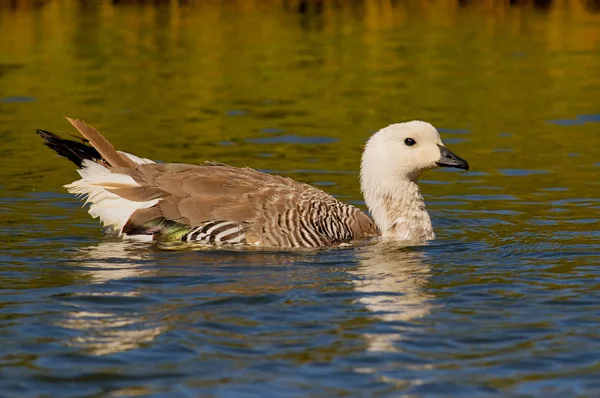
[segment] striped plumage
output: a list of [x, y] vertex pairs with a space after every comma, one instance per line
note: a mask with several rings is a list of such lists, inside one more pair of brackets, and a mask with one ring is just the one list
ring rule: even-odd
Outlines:
[[180, 240], [187, 242], [198, 242], [212, 244], [241, 244], [246, 243], [244, 227], [236, 222], [221, 220], [216, 221], [210, 221], [202, 225], [190, 229], [189, 232], [182, 236]]
[[372, 219], [356, 207], [343, 203], [317, 188], [280, 176], [267, 174], [248, 168], [240, 168], [214, 162], [195, 165], [172, 163], [159, 163], [117, 150], [98, 131], [79, 120], [67, 119], [86, 139], [82, 142], [63, 139], [50, 132], [38, 130], [46, 145], [77, 165], [81, 179], [65, 186], [69, 192], [84, 198], [90, 205], [89, 213], [121, 236], [141, 240], [175, 240], [213, 245], [245, 245], [290, 248], [310, 248], [330, 246], [378, 235], [406, 240], [425, 240], [434, 238], [431, 222], [416, 182], [422, 171], [439, 166], [468, 168], [467, 163], [444, 148], [436, 128], [425, 122], [410, 122], [388, 126], [372, 136], [365, 148], [361, 164], [361, 187], [367, 204], [373, 215]]
[[[214, 244], [250, 244], [260, 246], [285, 247], [298, 247], [311, 248], [334, 245], [369, 236], [374, 236], [378, 233], [373, 223], [359, 210], [354, 207], [342, 203], [330, 197], [319, 198], [313, 197], [305, 197], [306, 201], [298, 201], [285, 207], [288, 203], [277, 203], [270, 207], [266, 207], [262, 217], [258, 220], [239, 223], [225, 220], [216, 220], [207, 222], [193, 228], [180, 238], [184, 241]], [[296, 197], [292, 192], [288, 201], [293, 202]]]

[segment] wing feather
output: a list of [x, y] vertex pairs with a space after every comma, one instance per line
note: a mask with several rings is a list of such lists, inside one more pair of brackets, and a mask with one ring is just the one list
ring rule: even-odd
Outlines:
[[65, 118], [80, 132], [110, 165], [114, 167], [119, 167], [136, 168], [136, 164], [128, 157], [124, 154], [117, 151], [111, 143], [105, 138], [94, 128], [88, 125], [79, 119]]

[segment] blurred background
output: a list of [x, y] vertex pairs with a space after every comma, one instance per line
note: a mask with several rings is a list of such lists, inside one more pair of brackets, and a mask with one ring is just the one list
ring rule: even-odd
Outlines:
[[[461, 154], [467, 154], [476, 171], [496, 172], [519, 164], [528, 169], [577, 168], [581, 178], [591, 180], [597, 168], [578, 169], [581, 159], [567, 154], [597, 155], [600, 87], [600, 6], [592, 1], [332, 1], [100, 1], [89, 0], [1, 1], [0, 16], [0, 131], [3, 138], [0, 176], [4, 186], [50, 189], [74, 175], [65, 163], [48, 160], [51, 156], [32, 134], [36, 128], [73, 132], [61, 116], [82, 118], [106, 133], [118, 147], [161, 160], [195, 162], [213, 159], [288, 173], [315, 183], [313, 172], [301, 177], [298, 171], [304, 169], [353, 173], [340, 179], [332, 190], [359, 200], [356, 176], [362, 144], [372, 132], [390, 123], [415, 119], [427, 120], [442, 130], [446, 143]], [[38, 171], [45, 168], [54, 169], [48, 176]], [[29, 175], [15, 180], [14, 173]]]
[[[400, 0], [210, 1], [0, 0], [0, 396], [277, 396], [543, 396], [600, 396], [600, 273], [597, 268], [600, 257], [600, 2], [596, 0]], [[363, 142], [375, 131], [391, 123], [421, 118], [437, 126], [447, 146], [470, 163], [471, 171], [439, 170], [424, 175], [421, 184], [439, 239], [424, 248], [364, 247], [308, 253], [265, 253], [173, 251], [121, 242], [103, 236], [99, 226], [61, 186], [76, 178], [75, 167], [40, 144], [35, 128], [75, 134], [62, 116], [81, 118], [99, 129], [117, 148], [156, 160], [195, 163], [214, 160], [286, 175], [316, 185], [342, 200], [364, 208], [357, 178]]]

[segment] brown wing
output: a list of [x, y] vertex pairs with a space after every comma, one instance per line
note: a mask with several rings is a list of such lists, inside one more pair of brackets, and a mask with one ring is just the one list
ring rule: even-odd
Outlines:
[[138, 166], [136, 170], [117, 168], [113, 171], [131, 175], [140, 184], [140, 188], [116, 189], [111, 191], [130, 200], [145, 201], [160, 197], [158, 204], [151, 208], [138, 211], [131, 218], [130, 226], [144, 224], [153, 219], [161, 218], [194, 228], [215, 220], [223, 220], [243, 226], [246, 232], [246, 241], [251, 244], [290, 247], [302, 246], [313, 247], [337, 243], [376, 234], [376, 230], [370, 218], [356, 208], [342, 203], [319, 189], [284, 177], [267, 174], [248, 168], [237, 168], [218, 163], [209, 163], [202, 165], [168, 164], [151, 164]]

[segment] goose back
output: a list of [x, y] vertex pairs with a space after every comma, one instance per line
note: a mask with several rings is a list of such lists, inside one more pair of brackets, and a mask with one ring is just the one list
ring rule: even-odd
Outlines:
[[314, 187], [285, 177], [263, 173], [249, 168], [238, 168], [215, 162], [208, 162], [202, 165], [174, 164], [150, 164], [138, 165], [135, 169], [114, 167], [113, 172], [130, 175], [140, 187], [110, 187], [111, 192], [129, 200], [141, 202], [159, 199], [156, 205], [134, 212], [122, 231], [127, 234], [152, 234], [156, 238], [163, 237], [214, 244], [246, 244], [258, 246], [297, 247], [315, 247], [335, 245], [353, 240], [377, 235], [378, 231], [370, 217], [357, 208], [339, 201], [330, 195]]

